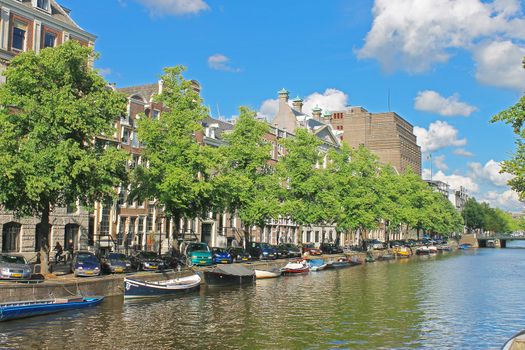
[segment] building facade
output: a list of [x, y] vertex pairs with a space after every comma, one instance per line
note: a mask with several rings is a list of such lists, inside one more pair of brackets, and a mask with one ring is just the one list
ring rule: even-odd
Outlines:
[[[22, 52], [29, 51], [38, 52], [42, 49], [59, 45], [68, 40], [76, 40], [84, 45], [93, 47], [96, 37], [81, 28], [72, 20], [69, 10], [61, 6], [54, 0], [0, 0], [0, 80], [4, 83], [5, 79], [1, 74], [5, 70], [12, 58]], [[90, 214], [83, 208], [73, 204], [65, 208], [55, 208], [52, 212], [50, 218], [50, 234], [47, 239], [52, 246], [56, 242], [60, 242], [62, 246], [67, 247], [71, 241], [75, 249], [84, 249], [93, 244], [94, 238], [90, 229]], [[40, 225], [40, 220], [36, 217], [19, 217], [14, 213], [0, 211], [0, 241], [2, 252], [12, 252], [21, 253], [29, 259], [34, 259], [39, 250], [42, 239]]]
[[379, 157], [381, 162], [392, 165], [399, 173], [403, 172], [410, 168], [417, 174], [421, 175], [421, 150], [417, 143], [416, 137], [413, 132], [413, 126], [400, 116], [393, 112], [377, 113], [372, 113], [361, 107], [352, 106], [340, 111], [336, 111], [324, 115], [324, 120], [331, 125], [339, 135], [340, 140], [355, 148], [363, 145]]

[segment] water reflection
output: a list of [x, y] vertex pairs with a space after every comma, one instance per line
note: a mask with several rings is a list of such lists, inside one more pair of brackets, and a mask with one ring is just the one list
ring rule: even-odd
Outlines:
[[301, 349], [440, 348], [461, 349], [498, 347], [508, 336], [525, 327], [525, 308], [522, 303], [522, 292], [525, 282], [525, 251], [518, 249], [485, 249], [470, 252], [418, 258], [394, 262], [381, 262], [340, 270], [327, 271], [308, 275], [258, 281], [257, 285], [222, 289], [203, 288], [200, 292], [180, 298], [125, 302], [120, 298], [109, 298], [97, 308], [0, 324], [0, 347], [55, 348], [58, 344], [65, 348], [115, 348], [137, 349], [152, 348], [196, 349]]

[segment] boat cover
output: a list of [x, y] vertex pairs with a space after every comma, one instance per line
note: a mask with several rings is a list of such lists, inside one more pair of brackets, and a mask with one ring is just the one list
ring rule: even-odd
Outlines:
[[254, 271], [241, 265], [221, 265], [212, 269], [212, 272], [225, 274], [229, 275], [240, 276], [252, 276], [256, 273]]

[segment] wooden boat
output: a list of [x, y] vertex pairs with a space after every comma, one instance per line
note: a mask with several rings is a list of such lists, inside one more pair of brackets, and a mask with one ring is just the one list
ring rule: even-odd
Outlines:
[[375, 262], [376, 260], [373, 255], [368, 255], [370, 256], [366, 256], [365, 261], [365, 262], [370, 263]]
[[441, 244], [443, 245], [438, 245], [437, 247], [438, 251], [444, 252], [448, 251], [451, 251], [452, 249], [449, 245], [445, 244]]
[[301, 260], [297, 261], [291, 261], [281, 269], [281, 274], [284, 275], [293, 275], [309, 273], [310, 269], [310, 267], [305, 260]]
[[276, 278], [281, 276], [281, 272], [280, 269], [274, 268], [276, 269], [266, 270], [262, 270], [256, 269], [254, 270], [255, 272], [256, 279], [261, 279]]
[[318, 272], [323, 270], [327, 267], [327, 263], [323, 260], [325, 259], [310, 259], [306, 261], [310, 268], [310, 271], [314, 272]]
[[522, 330], [514, 335], [509, 339], [505, 342], [501, 348], [503, 350], [519, 350], [525, 348], [525, 330]]
[[60, 298], [44, 300], [15, 302], [11, 303], [4, 303], [0, 304], [0, 321], [5, 321], [29, 317], [50, 314], [70, 310], [78, 309], [97, 305], [103, 301], [104, 297], [76, 297], [72, 298]]
[[215, 286], [238, 285], [253, 283], [255, 282], [256, 276], [254, 271], [243, 266], [239, 265], [220, 265], [204, 271], [204, 280], [208, 286]]
[[378, 261], [384, 261], [393, 260], [395, 259], [395, 255], [391, 253], [385, 253], [377, 258]]
[[201, 279], [199, 275], [195, 274], [190, 276], [167, 280], [155, 281], [141, 281], [129, 278], [124, 278], [124, 299], [133, 298], [154, 297], [181, 294], [185, 294], [196, 291], [200, 288]]
[[363, 262], [356, 260], [352, 260], [344, 257], [340, 257], [336, 261], [332, 261], [327, 264], [327, 268], [331, 268], [336, 269], [349, 267], [359, 265]]

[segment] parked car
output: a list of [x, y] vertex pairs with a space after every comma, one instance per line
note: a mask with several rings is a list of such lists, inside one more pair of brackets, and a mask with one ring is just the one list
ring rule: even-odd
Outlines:
[[100, 275], [101, 271], [101, 265], [99, 260], [93, 253], [86, 251], [79, 251], [74, 253], [70, 268], [72, 273], [77, 277], [82, 276], [87, 277]]
[[209, 247], [206, 243], [199, 243], [193, 242], [195, 243], [190, 243], [186, 246], [185, 251], [186, 262], [188, 266], [198, 265], [203, 266], [213, 265], [213, 259], [212, 252]]
[[335, 244], [331, 243], [323, 243], [320, 245], [320, 249], [323, 254], [341, 254], [343, 253], [343, 249]]
[[253, 258], [252, 257], [249, 252], [245, 250], [241, 247], [232, 247], [228, 249], [228, 251], [232, 257], [234, 263], [235, 262], [244, 262], [249, 261]]
[[11, 254], [0, 254], [0, 279], [7, 279], [11, 280], [18, 279], [27, 279], [31, 278], [32, 270], [23, 256]]
[[297, 257], [301, 257], [301, 250], [297, 245], [290, 243], [282, 243], [281, 246], [285, 247], [287, 250], [287, 254], [289, 258]]
[[316, 247], [314, 243], [307, 243], [309, 244], [305, 244], [302, 246], [302, 250], [303, 254], [307, 253], [310, 255], [322, 255], [322, 251], [318, 248]]
[[273, 248], [267, 243], [254, 242], [250, 242], [248, 250], [252, 257], [257, 257], [261, 260], [273, 260], [277, 258], [277, 251]]
[[218, 264], [226, 264], [233, 263], [233, 259], [229, 252], [225, 249], [223, 248], [215, 247], [213, 248], [212, 249], [213, 259], [213, 263]]
[[275, 249], [276, 251], [276, 257], [277, 259], [288, 258], [288, 249], [282, 245], [272, 245], [271, 247]]
[[149, 251], [140, 251], [130, 258], [132, 268], [137, 271], [143, 270], [144, 271], [155, 271], [162, 270], [166, 268], [165, 264], [161, 257], [155, 252]]
[[374, 240], [368, 240], [367, 242], [367, 246], [372, 249], [377, 250], [381, 250], [386, 248], [384, 243], [376, 239], [372, 239]]
[[131, 271], [131, 262], [129, 258], [125, 254], [112, 252], [106, 255], [102, 260], [102, 267], [103, 271], [110, 273], [123, 273]]

